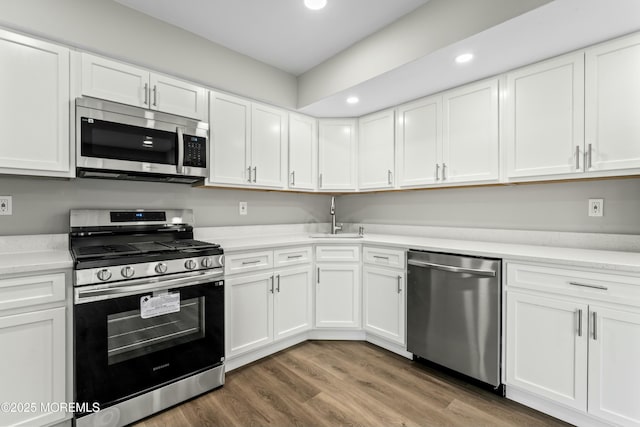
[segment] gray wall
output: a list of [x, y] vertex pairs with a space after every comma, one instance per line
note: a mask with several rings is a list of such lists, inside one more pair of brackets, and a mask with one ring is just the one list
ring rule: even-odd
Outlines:
[[[542, 230], [606, 233], [640, 234], [640, 178], [628, 179], [520, 185], [492, 187], [464, 188], [339, 196], [337, 201], [339, 221], [417, 225]], [[588, 198], [604, 198], [604, 217], [587, 217]]]
[[[0, 176], [0, 195], [13, 195], [13, 216], [0, 216], [0, 235], [45, 234], [69, 233], [69, 210], [75, 208], [190, 208], [194, 210], [196, 226], [212, 226], [329, 222], [329, 196], [292, 193], [195, 188], [186, 185], [159, 183], [87, 179], [61, 180]], [[248, 216], [238, 216], [238, 201], [248, 201]]]
[[110, 0], [0, 0], [0, 25], [129, 62], [216, 88], [288, 108], [296, 108], [297, 81], [294, 76], [171, 25], [155, 19]]

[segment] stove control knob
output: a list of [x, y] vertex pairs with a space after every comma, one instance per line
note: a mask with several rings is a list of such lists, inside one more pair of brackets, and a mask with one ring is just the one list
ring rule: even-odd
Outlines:
[[203, 258], [201, 263], [203, 268], [212, 268], [213, 266], [213, 261], [211, 257], [207, 257]]
[[112, 273], [107, 269], [102, 269], [97, 272], [97, 276], [99, 280], [103, 281], [107, 281], [108, 280], [112, 277]]
[[163, 274], [167, 272], [167, 264], [160, 262], [162, 263], [158, 263], [155, 267], [155, 272], [161, 274]]
[[121, 275], [125, 278], [130, 278], [134, 275], [135, 271], [133, 267], [128, 266], [121, 268]]
[[194, 270], [198, 265], [196, 261], [192, 259], [188, 259], [190, 260], [185, 261], [185, 268], [189, 270]]

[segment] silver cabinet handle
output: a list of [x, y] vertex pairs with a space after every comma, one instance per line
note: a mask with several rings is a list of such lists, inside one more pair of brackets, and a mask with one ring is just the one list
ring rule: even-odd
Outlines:
[[274, 277], [273, 275], [270, 277], [271, 281], [270, 293], [274, 294]]
[[148, 83], [145, 83], [144, 86], [144, 105], [148, 105], [148, 92], [149, 86], [148, 88]]
[[319, 180], [318, 187], [321, 188], [322, 188], [323, 175], [321, 172], [319, 175]]
[[398, 275], [397, 278], [397, 292], [398, 294], [401, 293], [401, 282], [402, 276]]
[[392, 171], [390, 170], [388, 170], [388, 184], [391, 185], [392, 183]]
[[178, 127], [177, 126], [178, 149], [178, 156], [176, 168], [178, 174], [182, 174], [183, 172], [184, 154], [184, 137], [182, 128]]
[[290, 259], [294, 259], [301, 258], [304, 256], [302, 255], [288, 255], [287, 258]]
[[291, 174], [291, 185], [294, 186], [295, 186], [295, 171], [292, 171]]
[[440, 178], [439, 177], [439, 164], [436, 164], [435, 175], [436, 180], [437, 182]]
[[593, 321], [593, 339], [594, 341], [597, 340], [597, 313], [595, 312], [592, 313]]
[[257, 179], [257, 167], [256, 165], [253, 169], [253, 182], [256, 183]]
[[317, 282], [319, 285], [320, 281], [320, 269], [318, 266], [317, 271]]
[[389, 257], [385, 256], [380, 256], [374, 255], [373, 258], [380, 259], [389, 260]]
[[578, 336], [581, 337], [582, 335], [582, 309], [578, 309]]
[[277, 281], [277, 287], [276, 289], [279, 294], [280, 292], [280, 275], [278, 275], [280, 274], [276, 275]]
[[591, 169], [592, 167], [592, 143], [588, 144], [588, 168]]
[[446, 177], [446, 167], [447, 167], [445, 163], [443, 163], [442, 168], [442, 179], [444, 180], [448, 179]]
[[247, 265], [256, 264], [260, 262], [260, 260], [254, 260], [250, 261], [244, 261], [243, 260], [242, 265]]
[[153, 90], [153, 106], [157, 106], [157, 87], [158, 86], [154, 85]]
[[251, 182], [252, 181], [251, 174], [251, 169], [250, 165], [247, 169], [248, 173], [248, 182]]
[[583, 287], [595, 289], [603, 290], [607, 290], [609, 289], [605, 286], [597, 285], [586, 284], [577, 282], [569, 282], [569, 285]]
[[575, 153], [576, 161], [576, 170], [579, 170], [580, 166], [580, 157], [579, 159], [580, 153], [580, 148], [577, 144], [576, 147]]
[[450, 272], [461, 273], [466, 273], [483, 276], [494, 277], [496, 276], [496, 272], [492, 270], [471, 269], [433, 263], [413, 260], [408, 260], [407, 263], [414, 266], [432, 268], [438, 270]]

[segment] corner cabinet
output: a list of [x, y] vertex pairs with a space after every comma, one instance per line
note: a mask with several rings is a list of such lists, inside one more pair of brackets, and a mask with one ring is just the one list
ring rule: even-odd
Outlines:
[[207, 121], [207, 91], [202, 87], [164, 75], [126, 64], [82, 52], [81, 56], [82, 70], [82, 80], [81, 89], [83, 95], [108, 100], [125, 104], [192, 118]]
[[317, 185], [317, 175], [318, 131], [317, 120], [311, 117], [291, 113], [289, 116], [289, 154], [288, 187], [293, 190], [314, 191]]
[[67, 48], [6, 31], [0, 30], [0, 97], [0, 173], [24, 175], [35, 175], [57, 177], [73, 177], [75, 169], [73, 164], [74, 154], [70, 142], [70, 71], [69, 52]]
[[586, 50], [585, 80], [585, 139], [587, 172], [632, 170], [627, 173], [637, 173], [640, 168], [640, 121], [638, 117], [640, 106], [640, 33], [596, 46]]
[[640, 392], [640, 278], [637, 274], [618, 271], [614, 273], [513, 262], [507, 262], [506, 375], [507, 397], [511, 386], [571, 408], [599, 420], [623, 426], [640, 426], [640, 407], [637, 400]]
[[210, 97], [210, 170], [209, 183], [238, 186], [282, 188], [286, 187], [288, 118], [285, 111], [250, 102], [242, 98], [211, 92]]
[[318, 123], [319, 131], [319, 138], [318, 161], [319, 165], [318, 186], [319, 191], [355, 191], [357, 184], [357, 163], [356, 159], [357, 153], [357, 121], [353, 119], [319, 119]]
[[378, 189], [393, 188], [395, 180], [395, 167], [394, 163], [395, 147], [395, 132], [394, 128], [395, 120], [394, 110], [392, 109], [359, 118], [358, 164], [359, 180], [358, 188], [362, 190], [367, 189]]
[[320, 328], [345, 328], [358, 329], [361, 325], [361, 308], [360, 247], [355, 245], [346, 245], [334, 246], [325, 245], [316, 247], [316, 318], [315, 327]]

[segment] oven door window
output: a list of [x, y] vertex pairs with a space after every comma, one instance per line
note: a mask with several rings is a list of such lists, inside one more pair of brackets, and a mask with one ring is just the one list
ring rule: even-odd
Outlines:
[[179, 294], [179, 311], [145, 317], [141, 315], [141, 299], [154, 296], [150, 292], [89, 303], [74, 305], [75, 334], [76, 398], [78, 402], [98, 402], [104, 408], [124, 399], [150, 390], [162, 384], [174, 381], [221, 364], [224, 357], [224, 282], [218, 282], [217, 286], [212, 283], [185, 287], [168, 291], [169, 294]]
[[177, 165], [177, 133], [141, 127], [82, 117], [81, 122], [81, 156], [91, 157], [170, 165]]

